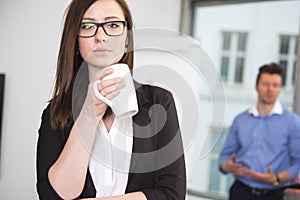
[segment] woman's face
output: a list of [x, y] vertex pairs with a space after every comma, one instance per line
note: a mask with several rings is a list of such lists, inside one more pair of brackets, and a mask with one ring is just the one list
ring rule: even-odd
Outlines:
[[[78, 37], [78, 41], [81, 55], [86, 62], [90, 65], [97, 67], [105, 67], [119, 62], [122, 57], [124, 53], [127, 36], [127, 29], [128, 28], [124, 27], [124, 33], [120, 35], [116, 36], [108, 36], [104, 31], [102, 27], [99, 27], [95, 36], [86, 38]], [[93, 23], [99, 23], [115, 21], [126, 21], [122, 10], [118, 3], [113, 0], [98, 0], [93, 3], [85, 13], [82, 20], [86, 25], [80, 27], [81, 30], [87, 31]], [[106, 27], [107, 29], [114, 28], [116, 24], [107, 24]], [[89, 21], [92, 24], [88, 24]]]

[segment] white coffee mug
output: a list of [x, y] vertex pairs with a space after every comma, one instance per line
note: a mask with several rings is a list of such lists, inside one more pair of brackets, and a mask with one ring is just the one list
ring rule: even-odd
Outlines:
[[105, 97], [99, 92], [97, 84], [101, 82], [101, 80], [96, 80], [93, 84], [93, 90], [96, 97], [100, 100], [107, 104], [112, 110], [116, 117], [121, 118], [125, 118], [134, 116], [138, 111], [138, 107], [136, 94], [134, 85], [132, 77], [129, 68], [127, 64], [119, 63], [107, 67], [104, 69], [111, 68], [114, 70], [113, 73], [103, 78], [103, 80], [119, 77], [123, 78], [126, 86], [121, 89], [120, 88], [120, 93], [111, 100], [110, 100]]

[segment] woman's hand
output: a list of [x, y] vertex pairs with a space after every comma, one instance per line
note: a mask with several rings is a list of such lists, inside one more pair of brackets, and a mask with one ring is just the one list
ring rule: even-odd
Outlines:
[[[121, 88], [122, 89], [125, 85], [124, 80], [121, 78], [115, 78], [103, 80], [105, 77], [113, 73], [113, 69], [105, 69], [104, 71], [97, 79], [102, 81], [98, 84], [98, 89], [101, 94], [108, 99], [111, 100], [116, 96], [119, 94]], [[107, 106], [104, 102], [100, 100], [94, 95], [93, 88], [93, 82], [89, 84], [87, 96], [84, 103], [82, 110], [83, 114], [94, 117], [98, 120], [101, 120], [106, 111], [107, 107]]]
[[[79, 115], [75, 121], [65, 145], [60, 155], [53, 165], [50, 168], [48, 173], [49, 181], [51, 185], [59, 196], [60, 196], [64, 199], [73, 199], [81, 194], [85, 184], [86, 176], [92, 150], [93, 150], [94, 140], [96, 136], [98, 123], [102, 118], [106, 111], [107, 105], [95, 97], [93, 90], [93, 83], [90, 83], [85, 101]], [[97, 79], [102, 80], [98, 85], [98, 89], [101, 94], [110, 100], [116, 96], [124, 85], [124, 81], [120, 78], [116, 78], [104, 80], [102, 79], [111, 74], [114, 70], [105, 70]]]

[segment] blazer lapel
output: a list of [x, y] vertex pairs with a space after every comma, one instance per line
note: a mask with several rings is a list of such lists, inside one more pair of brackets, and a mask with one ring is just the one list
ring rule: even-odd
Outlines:
[[145, 149], [143, 142], [140, 141], [144, 138], [141, 138], [140, 134], [147, 135], [149, 135], [145, 132], [151, 131], [147, 127], [150, 123], [149, 110], [147, 104], [149, 101], [146, 95], [142, 85], [141, 85], [136, 82], [135, 82], [137, 98], [138, 102], [139, 112], [134, 116], [133, 117], [133, 145], [129, 175], [128, 181], [129, 183], [136, 168], [137, 164], [139, 161], [139, 156], [138, 158], [139, 153], [144, 153], [144, 149]]

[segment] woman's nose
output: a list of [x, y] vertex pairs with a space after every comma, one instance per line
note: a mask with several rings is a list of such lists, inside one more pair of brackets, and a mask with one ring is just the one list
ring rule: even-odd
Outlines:
[[97, 42], [102, 42], [107, 40], [109, 36], [106, 34], [102, 27], [99, 27], [96, 33], [95, 38], [96, 42], [99, 41]]

